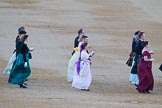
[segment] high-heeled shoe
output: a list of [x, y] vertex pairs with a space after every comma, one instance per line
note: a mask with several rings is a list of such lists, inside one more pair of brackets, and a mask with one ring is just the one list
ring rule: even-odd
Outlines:
[[25, 85], [21, 84], [19, 84], [20, 86], [20, 88], [27, 88]]

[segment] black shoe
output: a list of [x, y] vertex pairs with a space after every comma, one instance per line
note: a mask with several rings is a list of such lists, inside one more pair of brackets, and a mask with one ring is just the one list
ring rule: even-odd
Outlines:
[[149, 93], [151, 92], [148, 90], [144, 92]]
[[139, 92], [139, 90], [137, 86], [136, 90]]
[[137, 84], [133, 84], [137, 87], [139, 86]]
[[19, 84], [20, 86], [20, 88], [27, 88], [25, 85], [21, 84]]
[[80, 89], [83, 91], [90, 91], [90, 89]]

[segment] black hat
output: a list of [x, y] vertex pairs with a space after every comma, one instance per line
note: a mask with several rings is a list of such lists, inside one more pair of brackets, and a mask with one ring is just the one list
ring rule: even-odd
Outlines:
[[140, 32], [141, 31], [136, 31], [134, 34], [135, 36], [139, 34]]
[[22, 30], [25, 30], [25, 27], [22, 26], [18, 28], [18, 32]]
[[25, 27], [22, 26], [18, 28], [18, 33], [21, 31], [25, 31]]
[[26, 34], [26, 31], [25, 30], [21, 30], [20, 29], [19, 34]]

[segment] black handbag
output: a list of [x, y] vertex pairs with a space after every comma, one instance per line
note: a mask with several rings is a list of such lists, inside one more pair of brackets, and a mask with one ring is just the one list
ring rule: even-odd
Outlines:
[[159, 68], [160, 71], [162, 71], [162, 63]]

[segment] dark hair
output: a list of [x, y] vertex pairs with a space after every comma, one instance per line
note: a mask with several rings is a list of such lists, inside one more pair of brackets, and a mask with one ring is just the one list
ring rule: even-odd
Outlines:
[[139, 34], [140, 32], [141, 31], [136, 31], [134, 34], [135, 36]]
[[140, 38], [143, 36], [144, 32], [140, 32], [138, 35], [139, 39]]
[[24, 43], [27, 38], [29, 37], [29, 35], [25, 35], [21, 37], [20, 40], [20, 41]]
[[148, 41], [144, 41], [143, 46], [146, 47], [144, 46], [148, 45]]
[[85, 48], [88, 44], [89, 43], [83, 43], [81, 46], [81, 50], [84, 50]]
[[83, 31], [83, 29], [79, 29], [78, 32], [79, 36]]
[[88, 36], [83, 35], [82, 38], [83, 39], [88, 38]]

